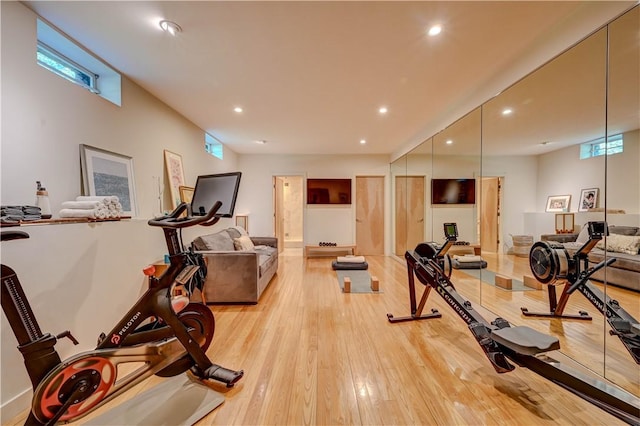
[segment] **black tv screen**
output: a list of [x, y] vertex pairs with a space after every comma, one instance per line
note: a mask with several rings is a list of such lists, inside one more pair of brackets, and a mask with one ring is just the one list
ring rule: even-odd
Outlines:
[[241, 172], [234, 172], [230, 173], [217, 174], [198, 176], [191, 204], [192, 214], [195, 216], [205, 216], [217, 201], [221, 201], [222, 205], [215, 215], [217, 217], [232, 217], [234, 210], [241, 176]]
[[475, 204], [475, 179], [432, 179], [432, 189], [431, 187], [432, 204]]
[[307, 204], [351, 204], [351, 179], [341, 179], [309, 178], [307, 181]]

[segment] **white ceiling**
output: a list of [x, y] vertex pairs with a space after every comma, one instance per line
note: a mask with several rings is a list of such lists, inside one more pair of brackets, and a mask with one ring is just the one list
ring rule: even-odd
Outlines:
[[[237, 153], [302, 154], [388, 154], [397, 156], [440, 130], [636, 3], [611, 1], [469, 2], [322, 2], [104, 1], [29, 1], [24, 4]], [[157, 24], [162, 18], [177, 22], [184, 29], [176, 38], [162, 32]], [[432, 24], [442, 24], [443, 31], [438, 37], [427, 37], [426, 31]], [[388, 107], [389, 113], [382, 117], [378, 112], [380, 106]], [[232, 110], [238, 105], [245, 110], [240, 115]], [[254, 140], [267, 140], [266, 145], [257, 145]]]

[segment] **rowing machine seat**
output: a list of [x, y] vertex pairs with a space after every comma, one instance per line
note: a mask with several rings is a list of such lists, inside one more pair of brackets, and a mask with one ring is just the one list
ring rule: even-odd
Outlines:
[[495, 329], [491, 330], [491, 337], [495, 342], [512, 350], [517, 353], [527, 355], [533, 355], [553, 350], [561, 349], [557, 338], [544, 334], [525, 326], [517, 326], [515, 327], [507, 327], [499, 329]]

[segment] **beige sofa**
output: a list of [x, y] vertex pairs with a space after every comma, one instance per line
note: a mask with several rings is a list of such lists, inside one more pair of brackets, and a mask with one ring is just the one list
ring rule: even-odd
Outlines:
[[256, 304], [278, 269], [278, 258], [277, 239], [273, 237], [249, 237], [243, 229], [238, 227], [231, 227], [215, 233], [197, 237], [192, 243], [193, 250], [202, 254], [207, 266], [207, 275], [204, 285], [204, 297], [207, 303], [247, 303]]

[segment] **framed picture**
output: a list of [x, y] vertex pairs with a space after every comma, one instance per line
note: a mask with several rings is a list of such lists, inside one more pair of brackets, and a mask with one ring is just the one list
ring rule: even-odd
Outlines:
[[180, 200], [182, 202], [187, 203], [191, 203], [195, 188], [186, 186], [180, 186], [179, 188]]
[[82, 182], [82, 194], [92, 196], [117, 196], [122, 207], [123, 214], [127, 216], [136, 216], [137, 210], [133, 164], [133, 159], [131, 157], [83, 144], [80, 147]]
[[164, 149], [165, 164], [169, 181], [170, 196], [173, 210], [181, 203], [180, 186], [185, 186], [185, 181], [181, 155], [165, 150]]
[[569, 212], [570, 208], [570, 203], [571, 195], [557, 195], [553, 196], [549, 196], [547, 201], [546, 212]]
[[581, 193], [578, 211], [583, 212], [591, 210], [589, 209], [597, 208], [598, 195], [599, 189], [597, 188], [590, 188], [588, 189], [582, 189]]

